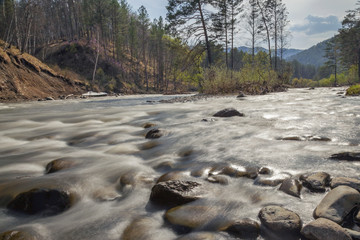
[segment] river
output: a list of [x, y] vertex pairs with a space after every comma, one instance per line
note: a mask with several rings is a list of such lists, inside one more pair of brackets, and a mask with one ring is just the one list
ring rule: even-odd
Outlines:
[[[176, 103], [159, 103], [158, 100], [171, 98], [169, 96], [151, 95], [83, 100], [74, 100], [9, 104], [0, 104], [0, 232], [15, 229], [30, 229], [45, 239], [120, 239], [125, 229], [133, 219], [146, 216], [147, 221], [143, 224], [150, 239], [176, 239], [179, 235], [164, 223], [164, 210], [159, 210], [149, 205], [150, 191], [158, 177], [170, 171], [182, 171], [189, 179], [205, 183], [211, 195], [201, 203], [211, 208], [215, 208], [221, 216], [257, 219], [257, 214], [262, 207], [275, 202], [299, 214], [305, 224], [312, 220], [312, 212], [324, 195], [311, 193], [304, 189], [301, 199], [287, 195], [274, 187], [269, 187], [254, 185], [254, 180], [246, 178], [228, 178], [228, 186], [206, 182], [206, 177], [194, 177], [189, 174], [195, 170], [215, 168], [226, 163], [238, 168], [253, 166], [268, 167], [273, 171], [273, 177], [319, 171], [325, 171], [332, 176], [342, 176], [357, 177], [360, 167], [359, 163], [334, 161], [328, 158], [334, 153], [359, 150], [360, 138], [360, 106], [358, 97], [342, 97], [336, 94], [344, 89], [291, 89], [287, 92], [270, 94], [262, 96], [249, 96], [241, 100], [233, 96], [203, 99], [194, 102]], [[40, 187], [65, 188], [79, 196], [75, 205], [61, 214], [50, 217], [17, 215], [5, 208], [10, 199], [21, 192]], [[45, 174], [45, 167], [51, 161], [60, 158], [68, 159], [75, 164], [70, 168], [51, 174]], [[142, 127], [147, 123], [152, 123], [164, 131], [164, 136], [155, 140], [149, 140], [144, 137], [148, 130]], [[243, 113], [246, 117], [216, 118], [211, 116], [224, 108], [234, 108]], [[295, 141], [277, 140], [288, 136], [317, 136], [329, 138], [332, 141]], [[130, 179], [128, 184], [121, 183], [121, 177]], [[232, 239], [224, 233], [222, 237]]]

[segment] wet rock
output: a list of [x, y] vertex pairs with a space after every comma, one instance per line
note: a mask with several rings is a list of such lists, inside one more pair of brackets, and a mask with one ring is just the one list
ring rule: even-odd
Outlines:
[[133, 240], [137, 239], [142, 240], [153, 240], [158, 239], [158, 236], [155, 236], [153, 230], [152, 232], [152, 228], [154, 225], [154, 219], [153, 219], [149, 217], [139, 217], [135, 219], [125, 228], [125, 229], [121, 237], [121, 240]]
[[284, 192], [285, 193], [290, 195], [293, 196], [300, 198], [301, 191], [302, 187], [301, 183], [297, 179], [293, 179], [289, 178], [290, 179], [285, 179], [282, 183], [279, 189], [279, 190]]
[[360, 204], [360, 193], [354, 189], [347, 186], [339, 186], [328, 193], [316, 208], [313, 214], [315, 219], [318, 218], [325, 218], [330, 220], [336, 223], [341, 224], [345, 218], [354, 208]]
[[258, 177], [254, 182], [255, 185], [267, 186], [271, 186], [274, 187], [280, 184], [282, 184], [285, 179], [283, 178], [268, 178]]
[[182, 181], [176, 180], [174, 181], [169, 181], [157, 183], [152, 189], [150, 197], [150, 200], [155, 203], [161, 205], [168, 207], [172, 207], [181, 205], [200, 199], [204, 194], [203, 190], [200, 183], [189, 181]]
[[1, 233], [0, 234], [0, 239], [3, 240], [38, 240], [39, 238], [27, 232], [23, 231], [12, 230], [14, 231], [9, 231]]
[[255, 167], [251, 167], [243, 168], [243, 169], [231, 166], [227, 166], [225, 167], [224, 167], [219, 170], [215, 169], [212, 171], [210, 171], [209, 175], [214, 175], [218, 174], [219, 175], [221, 174], [237, 178], [242, 177], [246, 177], [251, 179], [255, 179], [258, 175], [259, 168]]
[[218, 175], [213, 175], [215, 176], [211, 176], [206, 179], [208, 181], [212, 183], [218, 183], [222, 185], [228, 185], [229, 183], [229, 181], [227, 177], [226, 176]]
[[52, 97], [46, 97], [45, 100], [48, 101], [53, 101], [56, 100]]
[[239, 92], [239, 96], [238, 94], [237, 98], [245, 98], [246, 96], [243, 92]]
[[237, 116], [241, 117], [245, 116], [244, 114], [239, 112], [236, 110], [232, 108], [227, 108], [229, 109], [225, 109], [221, 111], [220, 111], [213, 115], [215, 117], [232, 117]]
[[20, 194], [15, 197], [7, 206], [8, 209], [18, 212], [32, 215], [37, 214], [41, 214], [45, 216], [49, 216], [59, 214], [65, 211], [71, 207], [72, 203], [72, 196], [68, 192], [52, 189], [32, 189], [32, 190]]
[[185, 147], [183, 148], [178, 152], [178, 156], [180, 157], [184, 157], [183, 158], [191, 156], [194, 152], [193, 148], [191, 147]]
[[157, 141], [148, 141], [148, 142], [141, 144], [139, 147], [140, 150], [149, 150], [154, 148], [160, 145], [161, 144]]
[[214, 233], [206, 232], [194, 232], [180, 237], [175, 240], [217, 240], [222, 239], [221, 237]]
[[333, 189], [339, 186], [347, 186], [355, 189], [360, 192], [360, 180], [355, 178], [339, 177], [335, 178], [334, 177], [331, 181], [330, 187]]
[[147, 129], [148, 128], [154, 127], [157, 125], [153, 123], [145, 123], [143, 126], [143, 128]]
[[326, 187], [329, 186], [330, 179], [330, 175], [324, 172], [319, 172], [308, 175], [302, 175], [300, 178], [302, 182], [303, 186], [304, 186], [313, 192], [324, 192], [326, 191]]
[[302, 222], [299, 215], [287, 209], [283, 208], [279, 206], [267, 206], [260, 210], [259, 215], [260, 220], [262, 224], [268, 229], [265, 229], [276, 235], [282, 237], [279, 239], [291, 239], [295, 236], [298, 236], [302, 227]]
[[155, 166], [154, 169], [164, 171], [168, 171], [174, 168], [174, 162], [170, 161], [165, 161], [163, 162], [162, 162]]
[[189, 178], [184, 172], [178, 171], [172, 171], [174, 172], [169, 172], [160, 176], [156, 183], [164, 182], [172, 180], [184, 180]]
[[60, 158], [62, 159], [58, 159], [54, 160], [47, 164], [46, 169], [46, 173], [48, 174], [57, 172], [61, 170], [67, 169], [73, 166], [74, 164], [74, 162], [65, 158]]
[[257, 239], [260, 233], [260, 227], [259, 223], [253, 220], [249, 219], [243, 219], [238, 221], [237, 221], [228, 227], [223, 231], [225, 231], [238, 238], [245, 239]]
[[110, 187], [106, 188], [102, 188], [95, 191], [94, 192], [92, 195], [95, 200], [102, 202], [110, 201], [114, 201], [121, 198], [122, 196], [113, 188]]
[[331, 141], [331, 139], [326, 137], [318, 136], [287, 136], [289, 137], [285, 137], [277, 138], [277, 140], [290, 141], [320, 141], [327, 142]]
[[328, 142], [333, 141], [329, 138], [320, 136], [310, 136], [309, 138], [308, 136], [308, 141], [317, 141], [324, 142]]
[[266, 167], [261, 167], [259, 170], [259, 174], [266, 175], [270, 175], [272, 172], [270, 168]]
[[352, 240], [360, 240], [360, 232], [349, 229], [347, 229], [345, 228], [346, 233], [347, 233], [351, 236]]
[[277, 140], [288, 141], [304, 141], [305, 139], [301, 137], [297, 136], [291, 136], [287, 137], [277, 138]]
[[354, 161], [360, 161], [360, 152], [342, 152], [344, 153], [333, 154], [330, 158], [335, 160], [339, 160]]
[[148, 132], [147, 133], [145, 137], [147, 139], [155, 139], [159, 138], [163, 136], [163, 132], [160, 130], [156, 128], [157, 129], [153, 129]]
[[174, 225], [186, 227], [192, 229], [198, 228], [206, 226], [206, 229], [209, 230], [217, 231], [229, 225], [231, 223], [227, 220], [223, 219], [225, 220], [215, 221], [219, 216], [219, 209], [213, 206], [211, 207], [207, 206], [189, 205], [185, 205], [177, 207], [171, 209], [166, 212], [165, 217], [170, 223]]
[[194, 177], [201, 177], [208, 173], [210, 169], [207, 167], [202, 167], [204, 168], [199, 168], [192, 171], [190, 175]]
[[311, 222], [304, 227], [301, 232], [303, 236], [310, 240], [343, 240], [350, 240], [352, 239], [350, 235], [345, 231], [346, 230], [336, 223], [327, 219], [321, 218], [320, 218], [313, 221]]

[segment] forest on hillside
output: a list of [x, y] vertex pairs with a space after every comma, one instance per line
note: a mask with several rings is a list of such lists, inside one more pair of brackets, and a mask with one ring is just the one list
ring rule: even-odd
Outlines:
[[[297, 70], [306, 67], [296, 63], [288, 63], [283, 59], [284, 49], [289, 46], [288, 13], [285, 4], [280, 0], [194, 0], [190, 1], [168, 0], [166, 18], [150, 19], [145, 6], [134, 11], [126, 0], [2, 0], [0, 6], [0, 37], [9, 45], [14, 45], [22, 51], [34, 55], [54, 67], [66, 71], [71, 71], [88, 81], [91, 86], [111, 92], [121, 92], [125, 89], [134, 92], [182, 92], [190, 90], [198, 90], [207, 93], [225, 93], [241, 91], [256, 94], [282, 90], [284, 85], [293, 83], [292, 77]], [[343, 65], [341, 69], [354, 71], [357, 60], [359, 9], [349, 11], [338, 38], [335, 58], [329, 49], [327, 53], [328, 61], [327, 68], [333, 69], [334, 63]], [[239, 31], [246, 31], [250, 37], [251, 53], [240, 52], [235, 44], [240, 36]], [[267, 46], [267, 51], [255, 53], [255, 48], [261, 44]], [[303, 86], [306, 79], [296, 79]], [[343, 57], [337, 58], [338, 51]], [[347, 39], [351, 38], [351, 45]]]

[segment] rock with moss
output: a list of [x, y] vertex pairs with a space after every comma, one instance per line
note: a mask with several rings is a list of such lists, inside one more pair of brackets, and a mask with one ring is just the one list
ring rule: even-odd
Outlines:
[[346, 95], [347, 96], [360, 96], [360, 85], [355, 85], [351, 86], [348, 90], [347, 88]]

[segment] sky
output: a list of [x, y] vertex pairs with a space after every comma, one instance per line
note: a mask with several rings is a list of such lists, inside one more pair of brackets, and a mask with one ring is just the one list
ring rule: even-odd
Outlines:
[[[334, 36], [339, 28], [341, 27], [341, 22], [347, 11], [356, 7], [356, 0], [283, 0], [288, 10], [290, 23], [289, 28], [291, 32], [290, 46], [288, 47], [299, 49], [306, 49], [322, 41]], [[151, 19], [157, 18], [160, 16], [166, 17], [166, 10], [167, 0], [127, 0], [131, 7], [136, 10], [142, 5], [144, 5], [148, 11]], [[249, 39], [239, 36], [237, 43], [238, 46], [249, 46]], [[247, 34], [241, 34], [241, 36], [245, 36]]]

